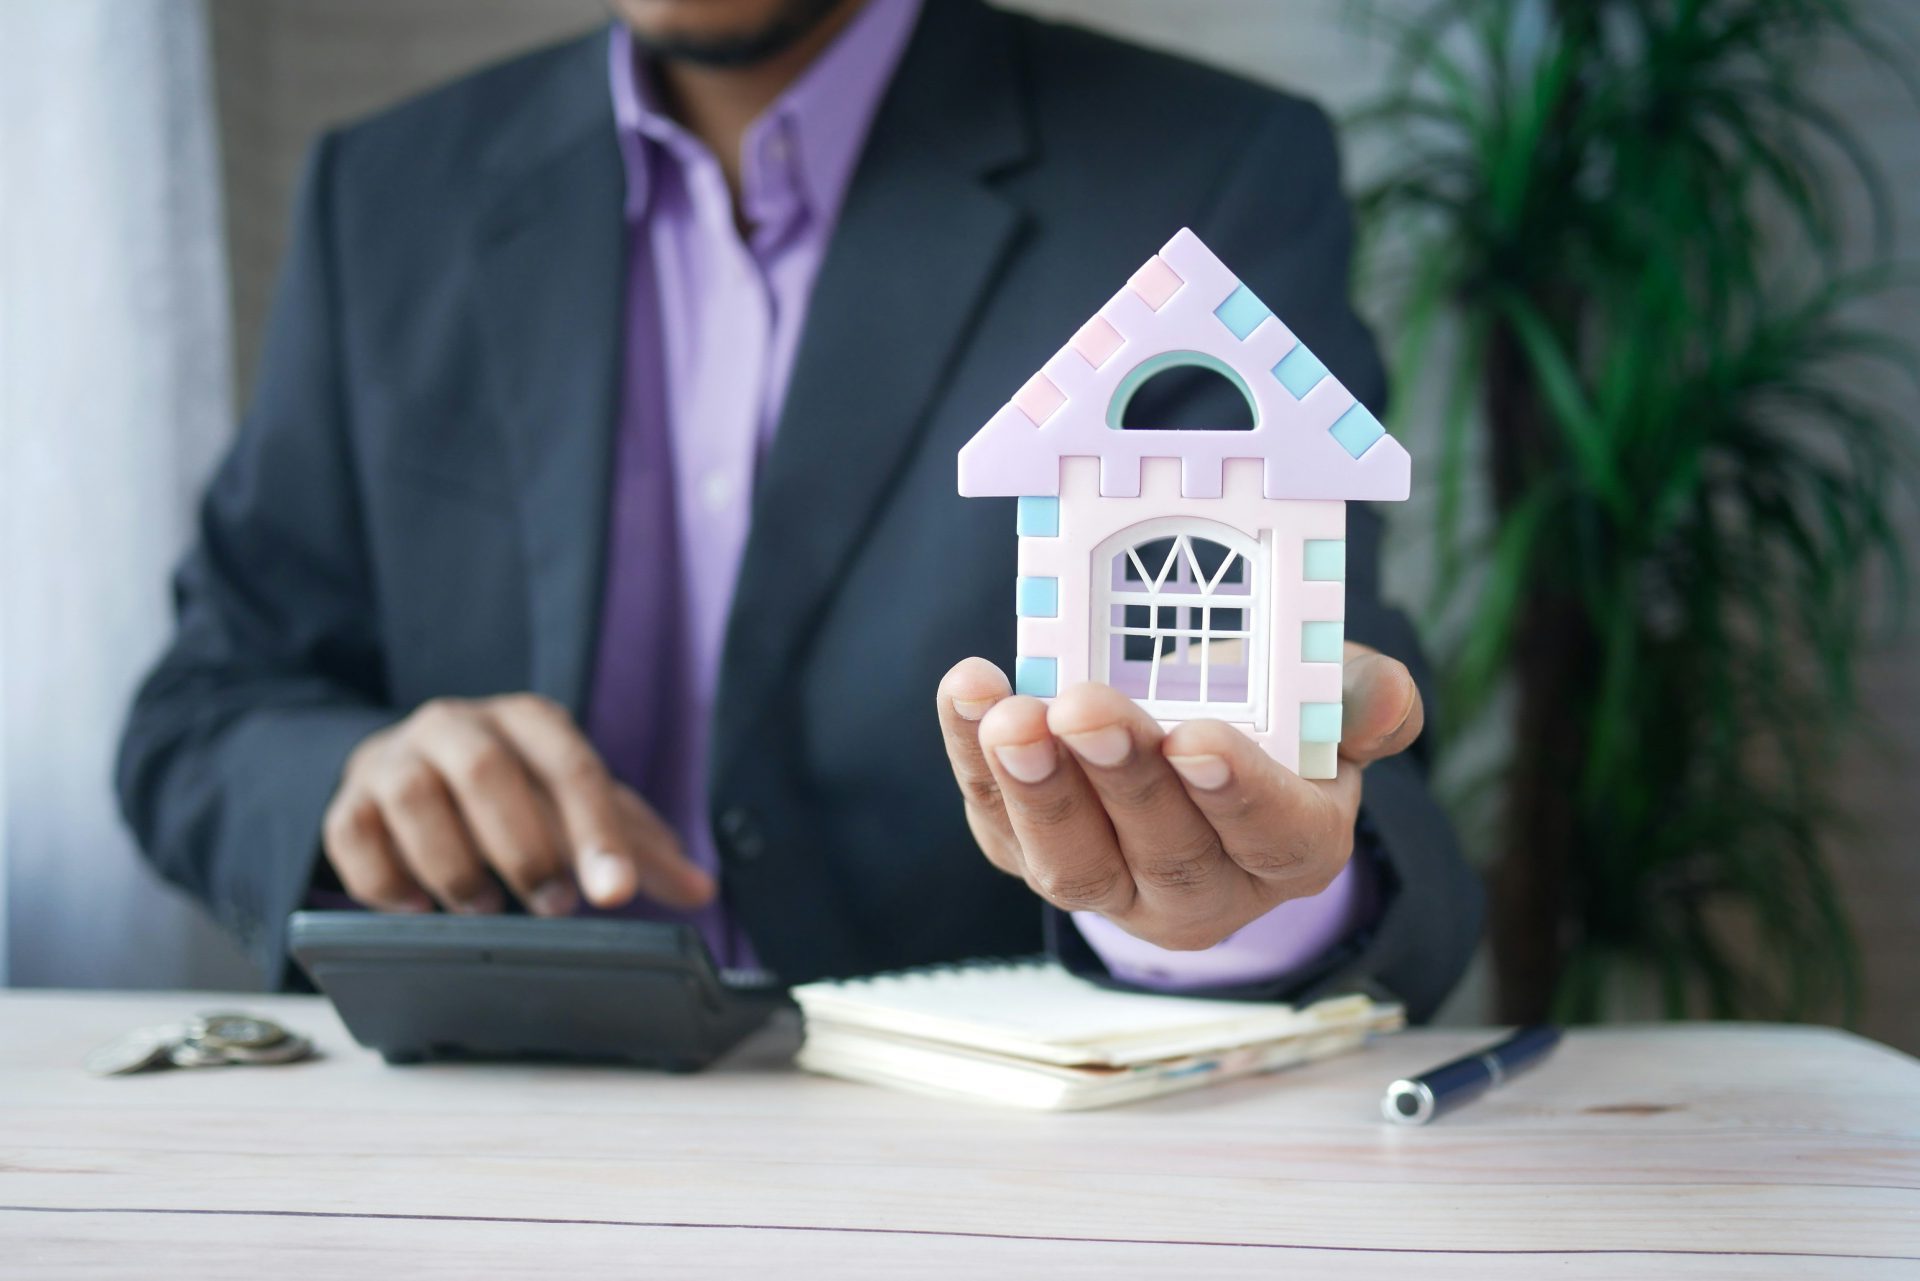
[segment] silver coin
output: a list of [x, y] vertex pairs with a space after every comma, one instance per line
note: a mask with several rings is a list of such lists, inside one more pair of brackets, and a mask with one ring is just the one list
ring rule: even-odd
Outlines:
[[170, 1052], [178, 1040], [179, 1027], [149, 1027], [135, 1030], [91, 1052], [85, 1060], [86, 1071], [98, 1076], [113, 1076], [134, 1074], [167, 1064], [170, 1060]]
[[188, 1069], [221, 1066], [234, 1062], [225, 1050], [208, 1046], [192, 1040], [176, 1041], [168, 1047], [167, 1056], [173, 1066]]
[[311, 1057], [314, 1053], [314, 1044], [307, 1038], [297, 1034], [290, 1034], [281, 1041], [271, 1046], [254, 1048], [228, 1046], [223, 1052], [228, 1062], [247, 1065], [277, 1065], [296, 1062]]
[[287, 1030], [271, 1020], [243, 1013], [218, 1012], [201, 1015], [190, 1038], [211, 1049], [259, 1049], [277, 1044], [289, 1037]]

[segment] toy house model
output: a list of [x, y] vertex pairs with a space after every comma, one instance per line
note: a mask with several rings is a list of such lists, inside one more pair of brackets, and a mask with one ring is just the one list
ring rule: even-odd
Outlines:
[[[1048, 697], [1078, 680], [1106, 682], [1137, 700], [1162, 724], [1209, 716], [1241, 726], [1267, 753], [1307, 778], [1333, 778], [1341, 724], [1346, 502], [1406, 499], [1410, 485], [1410, 457], [1373, 416], [1192, 232], [1182, 229], [959, 452], [960, 494], [1018, 498], [1017, 692]], [[1251, 410], [1252, 430], [1122, 430], [1129, 401], [1149, 377], [1180, 365], [1209, 368], [1235, 384]]]

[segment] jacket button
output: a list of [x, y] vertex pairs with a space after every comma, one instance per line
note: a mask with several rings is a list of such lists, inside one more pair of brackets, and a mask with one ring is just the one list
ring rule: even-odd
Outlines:
[[718, 821], [719, 831], [727, 849], [736, 858], [742, 861], [754, 861], [765, 853], [765, 838], [750, 811], [741, 806], [728, 806], [721, 811]]

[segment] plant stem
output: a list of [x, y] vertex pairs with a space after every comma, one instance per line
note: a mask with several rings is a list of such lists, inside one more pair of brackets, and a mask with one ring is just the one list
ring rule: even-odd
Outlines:
[[[1562, 907], [1567, 901], [1567, 870], [1582, 836], [1577, 792], [1587, 732], [1577, 701], [1567, 695], [1592, 677], [1599, 641], [1572, 594], [1541, 581], [1523, 606], [1510, 664], [1515, 685], [1514, 738], [1528, 747], [1514, 756], [1499, 855], [1490, 873], [1491, 938], [1495, 963], [1498, 1016], [1502, 1022], [1537, 1022], [1547, 1018], [1568, 957]], [[1509, 326], [1496, 324], [1489, 336], [1485, 374], [1490, 469], [1495, 507], [1504, 518], [1549, 469], [1541, 447], [1555, 437], [1524, 353]]]

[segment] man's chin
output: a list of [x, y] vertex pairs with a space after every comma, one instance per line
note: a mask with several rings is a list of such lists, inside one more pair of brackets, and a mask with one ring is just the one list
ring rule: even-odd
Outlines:
[[781, 0], [772, 13], [751, 30], [700, 32], [681, 30], [652, 31], [645, 23], [629, 22], [637, 45], [650, 57], [718, 68], [750, 67], [776, 57], [801, 41], [850, 0]]

